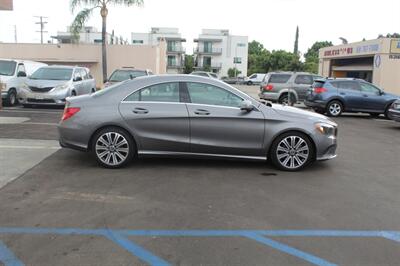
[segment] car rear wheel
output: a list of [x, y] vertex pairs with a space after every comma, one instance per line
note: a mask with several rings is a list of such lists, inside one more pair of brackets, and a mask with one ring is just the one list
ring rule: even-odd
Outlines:
[[112, 127], [106, 128], [100, 131], [94, 136], [92, 150], [94, 153], [97, 160], [101, 166], [108, 168], [119, 168], [124, 166], [132, 160], [134, 156], [136, 148], [133, 140], [131, 136], [123, 130], [119, 128]]
[[327, 113], [328, 115], [333, 117], [337, 117], [341, 115], [343, 111], [343, 106], [341, 102], [335, 100], [328, 103], [327, 108]]
[[17, 104], [17, 95], [15, 89], [10, 89], [10, 90], [7, 96], [7, 103], [9, 106], [13, 106]]
[[278, 102], [279, 103], [281, 104], [293, 106], [295, 102], [295, 97], [291, 95], [289, 99], [289, 94], [284, 94], [280, 96]]
[[253, 85], [253, 82], [252, 81], [248, 81], [247, 84], [248, 85]]
[[298, 132], [289, 132], [282, 135], [275, 139], [271, 147], [270, 153], [270, 157], [272, 162], [278, 169], [286, 171], [297, 171], [302, 169], [312, 162], [314, 157], [314, 147], [309, 138], [305, 134]]

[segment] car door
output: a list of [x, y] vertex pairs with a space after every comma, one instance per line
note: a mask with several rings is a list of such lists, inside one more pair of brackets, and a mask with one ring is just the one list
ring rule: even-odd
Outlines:
[[188, 112], [185, 103], [180, 101], [180, 88], [182, 85], [178, 82], [171, 82], [152, 85], [141, 89], [134, 92], [123, 100], [119, 107], [122, 116], [137, 139], [140, 153], [169, 152], [189, 152], [189, 147], [190, 143], [189, 136], [189, 121]]
[[371, 111], [384, 112], [386, 105], [387, 104], [386, 99], [381, 92], [381, 90], [371, 84], [364, 82], [360, 82], [361, 92], [363, 98], [363, 102], [360, 108], [366, 111]]
[[311, 75], [303, 74], [298, 74], [295, 79], [294, 82], [293, 86], [298, 96], [298, 100], [300, 101], [304, 101], [310, 88], [314, 81], [312, 76]]
[[337, 81], [338, 91], [339, 96], [343, 101], [345, 106], [345, 110], [350, 111], [355, 111], [359, 110], [362, 106], [362, 98], [359, 84], [355, 81]]
[[73, 78], [73, 84], [74, 90], [76, 93], [76, 95], [80, 95], [84, 94], [82, 86], [83, 80], [83, 76], [82, 78], [81, 73], [79, 69], [77, 67], [74, 71]]
[[27, 78], [27, 75], [25, 67], [23, 63], [19, 63], [16, 70], [17, 85], [16, 86], [18, 89], [22, 87]]
[[82, 79], [82, 94], [90, 94], [91, 90], [91, 86], [90, 81], [88, 78], [88, 76], [86, 70], [83, 68], [81, 68], [80, 71]]
[[190, 121], [190, 151], [194, 153], [228, 155], [257, 156], [264, 156], [265, 153], [262, 149], [264, 137], [264, 117], [262, 113], [256, 109], [250, 112], [242, 111], [239, 107], [243, 99], [231, 92], [223, 88], [204, 83], [186, 82], [186, 87], [189, 97], [189, 101], [186, 105], [188, 109]]

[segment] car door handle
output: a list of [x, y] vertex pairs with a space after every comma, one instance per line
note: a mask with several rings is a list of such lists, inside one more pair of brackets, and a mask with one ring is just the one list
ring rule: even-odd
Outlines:
[[141, 108], [135, 108], [132, 112], [136, 114], [147, 114], [149, 111], [147, 109]]
[[211, 113], [207, 110], [202, 109], [198, 109], [194, 111], [195, 114], [200, 115], [208, 115]]

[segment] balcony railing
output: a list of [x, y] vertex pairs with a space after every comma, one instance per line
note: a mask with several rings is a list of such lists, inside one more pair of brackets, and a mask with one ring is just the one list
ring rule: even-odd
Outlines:
[[181, 47], [175, 47], [171, 46], [173, 47], [167, 47], [167, 53], [185, 53], [185, 48]]
[[197, 54], [213, 54], [215, 55], [222, 54], [222, 48], [208, 48], [204, 47], [200, 48], [198, 47], [194, 49], [194, 53]]
[[184, 64], [182, 63], [167, 63], [167, 68], [176, 69], [184, 68]]
[[196, 69], [208, 69], [206, 68], [215, 69], [221, 69], [222, 67], [222, 63], [212, 63], [210, 64], [212, 65], [208, 64], [201, 63], [195, 66]]

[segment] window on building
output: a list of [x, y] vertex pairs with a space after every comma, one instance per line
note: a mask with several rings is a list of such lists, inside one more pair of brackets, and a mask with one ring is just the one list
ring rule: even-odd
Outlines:
[[168, 56], [167, 61], [168, 59], [168, 66], [176, 66], [176, 57], [174, 56]]
[[132, 43], [135, 44], [142, 44], [145, 42], [142, 40], [133, 40]]
[[192, 103], [200, 104], [215, 105], [220, 106], [235, 107], [239, 107], [243, 99], [230, 92], [226, 90], [212, 85], [201, 83], [187, 83], [187, 87]]
[[172, 83], [166, 83], [158, 84], [144, 88], [140, 90], [135, 92], [127, 97], [124, 101], [131, 101], [154, 102], [180, 102], [179, 95], [179, 82], [174, 82]]
[[212, 42], [208, 41], [204, 41], [204, 52], [207, 53], [211, 53], [212, 51]]
[[242, 62], [242, 58], [240, 57], [234, 57], [234, 63], [237, 64], [241, 64]]
[[176, 43], [175, 41], [167, 41], [167, 51], [172, 52], [176, 51], [177, 50]]
[[246, 44], [244, 43], [239, 43], [238, 42], [237, 47], [246, 47]]

